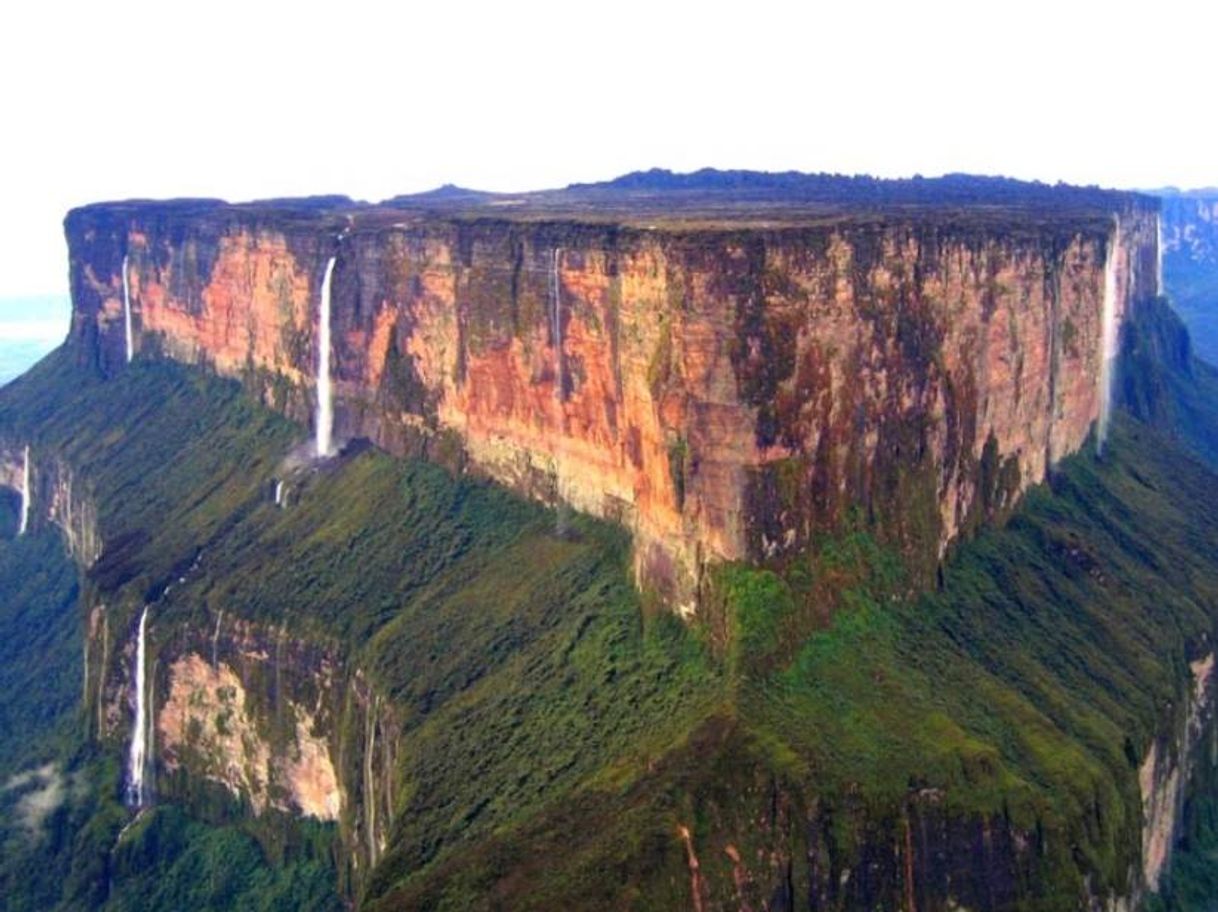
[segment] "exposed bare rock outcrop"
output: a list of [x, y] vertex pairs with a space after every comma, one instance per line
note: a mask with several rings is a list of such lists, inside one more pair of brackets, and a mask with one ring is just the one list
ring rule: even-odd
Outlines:
[[116, 371], [125, 363], [122, 267], [126, 257], [137, 354], [160, 353], [243, 379], [259, 397], [303, 422], [310, 418], [315, 390], [318, 298], [325, 262], [334, 254], [333, 321], [337, 432], [477, 470], [534, 497], [620, 520], [635, 533], [637, 577], [682, 609], [692, 609], [707, 561], [780, 558], [860, 510], [927, 567], [963, 527], [1005, 509], [1055, 461], [1079, 449], [1099, 414], [1106, 264], [1113, 262], [1111, 310], [1118, 324], [1139, 301], [1157, 293], [1156, 202], [1132, 195], [1100, 194], [1100, 205], [999, 210], [903, 209], [879, 216], [790, 217], [776, 221], [613, 216], [504, 218], [493, 206], [469, 215], [404, 208], [301, 209], [197, 203], [101, 204], [72, 212], [67, 221], [74, 305], [72, 338], [80, 357]]

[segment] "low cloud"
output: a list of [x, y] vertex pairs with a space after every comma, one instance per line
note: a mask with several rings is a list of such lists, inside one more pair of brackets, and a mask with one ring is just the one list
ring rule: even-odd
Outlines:
[[55, 763], [49, 763], [42, 766], [24, 771], [11, 777], [4, 785], [2, 793], [21, 792], [14, 807], [14, 822], [32, 838], [37, 838], [41, 833], [43, 825], [48, 816], [61, 806], [66, 796], [66, 780]]

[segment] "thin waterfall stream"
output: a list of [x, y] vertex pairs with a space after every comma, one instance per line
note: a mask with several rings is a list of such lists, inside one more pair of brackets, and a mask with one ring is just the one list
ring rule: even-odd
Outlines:
[[1115, 221], [1105, 264], [1101, 322], [1099, 392], [1099, 419], [1097, 435], [1097, 451], [1102, 454], [1108, 436], [1111, 419], [1114, 373], [1118, 342], [1118, 318], [1117, 311], [1118, 277], [1117, 273], [1120, 231], [1119, 219]]
[[337, 255], [333, 255], [328, 260], [322, 281], [319, 317], [319, 328], [317, 390], [317, 408], [315, 424], [315, 450], [318, 458], [324, 458], [330, 455], [332, 450], [333, 415], [333, 396], [331, 380], [331, 288], [333, 271], [336, 263]]
[[136, 703], [128, 761], [127, 805], [139, 809], [147, 804], [145, 781], [145, 772], [148, 759], [148, 742], [149, 728], [146, 701], [146, 629], [149, 606], [145, 605], [141, 614], [138, 628], [137, 643], [134, 671]]
[[122, 280], [124, 316], [126, 361], [130, 363], [133, 359], [134, 349], [134, 342], [128, 273], [129, 255], [124, 255], [122, 263]]
[[18, 535], [22, 537], [28, 530], [31, 503], [31, 473], [30, 448], [27, 444], [24, 449], [23, 480], [21, 496], [20, 517]]

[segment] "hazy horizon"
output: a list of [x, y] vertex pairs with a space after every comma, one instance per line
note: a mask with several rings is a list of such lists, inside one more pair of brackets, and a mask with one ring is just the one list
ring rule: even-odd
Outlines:
[[565, 189], [574, 185], [606, 183], [630, 174], [652, 171], [665, 171], [675, 174], [690, 174], [702, 171], [746, 171], [764, 174], [800, 173], [809, 175], [826, 174], [837, 176], [871, 178], [883, 180], [901, 180], [917, 178], [934, 179], [963, 174], [976, 177], [1003, 178], [1050, 185], [1063, 184], [1153, 195], [1218, 195], [1218, 185], [1184, 187], [1164, 184], [1153, 186], [1107, 186], [1094, 182], [1054, 181], [1003, 174], [955, 170], [951, 169], [931, 174], [916, 172], [880, 175], [868, 172], [837, 172], [821, 170], [795, 169], [729, 168], [710, 165], [680, 169], [672, 169], [657, 165], [617, 173], [567, 181], [560, 184], [514, 187], [506, 189], [485, 187], [448, 180], [425, 187], [374, 197], [361, 197], [322, 187], [290, 196], [204, 197], [181, 195], [152, 197], [139, 195], [83, 201], [68, 209], [100, 203], [179, 200], [184, 199], [213, 199], [237, 205], [276, 199], [301, 199], [338, 196], [347, 197], [357, 204], [377, 205], [402, 196], [421, 194], [450, 187], [473, 192], [513, 195]]
[[0, 387], [18, 376], [60, 344], [67, 335], [70, 321], [70, 300], [65, 294], [4, 297], [0, 297]]

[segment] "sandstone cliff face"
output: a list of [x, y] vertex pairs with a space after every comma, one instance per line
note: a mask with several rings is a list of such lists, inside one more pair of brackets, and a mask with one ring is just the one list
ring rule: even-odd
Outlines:
[[[75, 473], [58, 454], [50, 454], [30, 449], [30, 465], [29, 520], [33, 528], [47, 521], [61, 529], [68, 552], [77, 563], [86, 568], [93, 564], [101, 552], [102, 544], [98, 527], [96, 506], [90, 493], [77, 481]], [[0, 442], [0, 487], [10, 488], [20, 497], [25, 484], [25, 446]]]
[[1139, 769], [1139, 784], [1143, 806], [1142, 859], [1143, 882], [1150, 892], [1158, 892], [1171, 861], [1171, 851], [1182, 819], [1185, 792], [1199, 762], [1214, 765], [1214, 756], [1207, 743], [1214, 735], [1214, 653], [1190, 663], [1193, 687], [1183, 700], [1183, 714], [1175, 731], [1153, 742]]
[[428, 216], [413, 212], [302, 213], [214, 204], [114, 205], [77, 210], [68, 219], [74, 310], [72, 338], [80, 357], [116, 371], [125, 361], [122, 263], [126, 262], [137, 357], [157, 352], [243, 379], [263, 400], [304, 423], [312, 414], [316, 385], [319, 291], [326, 260], [335, 254], [332, 324], [337, 433], [367, 437], [394, 453], [416, 452], [470, 467], [529, 495], [621, 521], [635, 533], [637, 576], [684, 612], [692, 611], [708, 561], [782, 559], [857, 512], [926, 565], [976, 520], [1004, 510], [1055, 461], [1080, 448], [1098, 414], [1105, 264], [1115, 258], [1115, 318], [1156, 292], [1156, 213], [1147, 201], [1114, 195], [1112, 213], [1003, 214], [986, 220], [930, 214], [771, 227], [635, 226]]
[[[149, 794], [160, 798], [206, 802], [202, 788], [206, 783], [257, 816], [273, 811], [338, 824], [352, 880], [358, 886], [384, 850], [393, 818], [400, 728], [390, 705], [376, 694], [359, 671], [347, 667], [337, 650], [294, 636], [286, 626], [271, 629], [217, 613], [188, 620], [177, 614], [164, 615], [154, 604], [148, 624], [150, 741]], [[89, 612], [85, 657], [86, 701], [96, 706], [96, 721], [89, 726], [101, 740], [129, 744], [134, 709], [135, 636], [122, 611], [99, 603]]]

